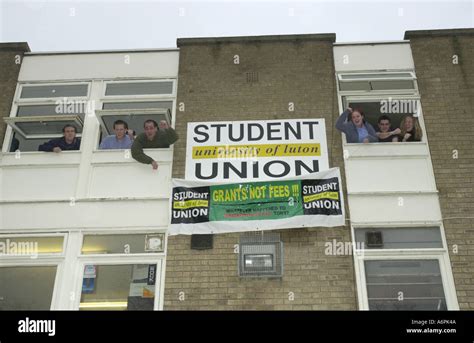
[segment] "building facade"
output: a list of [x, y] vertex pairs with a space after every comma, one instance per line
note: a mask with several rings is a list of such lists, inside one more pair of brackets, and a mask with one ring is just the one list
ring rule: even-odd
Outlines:
[[[474, 307], [472, 216], [474, 161], [470, 147], [474, 140], [467, 129], [472, 121], [474, 29], [427, 31], [407, 31], [402, 42], [337, 43], [334, 34], [177, 39], [178, 48], [168, 50], [44, 53], [26, 53], [20, 66], [11, 66], [5, 86], [12, 96], [2, 102], [6, 126], [0, 162], [0, 246], [4, 250], [0, 259], [0, 309], [297, 310], [468, 310]], [[337, 227], [310, 227], [242, 233], [218, 233], [203, 235], [169, 235], [171, 178], [189, 177], [190, 149], [194, 146], [187, 128], [196, 123], [271, 122], [318, 119], [324, 124], [327, 167], [341, 169], [346, 225]], [[166, 120], [180, 136], [172, 147], [147, 151], [160, 164], [157, 171], [132, 159], [129, 150], [100, 150], [99, 142], [113, 132], [114, 120], [124, 119], [134, 131], [142, 132], [144, 119]], [[365, 121], [377, 129], [382, 114], [389, 118], [392, 129], [404, 126], [409, 116], [416, 125], [420, 138], [413, 142], [351, 143], [335, 126], [340, 115], [347, 107], [363, 110]], [[63, 125], [74, 124], [81, 139], [81, 150], [56, 153], [37, 152], [38, 145], [51, 138], [60, 137]], [[278, 276], [258, 270], [250, 276], [242, 272], [249, 263], [279, 264]], [[230, 168], [226, 181], [237, 182], [246, 179]], [[248, 263], [241, 246], [258, 248]], [[222, 181], [216, 175], [200, 176], [208, 181]], [[279, 255], [268, 246], [279, 246]], [[309, 174], [311, 166], [302, 169]]]
[[[17, 81], [22, 59], [25, 52], [30, 52], [29, 46], [25, 43], [5, 43], [0, 45], [0, 54], [1, 52], [0, 60], [1, 66], [0, 81], [2, 97], [0, 103], [2, 115], [8, 115], [13, 101], [14, 92]], [[0, 126], [0, 146], [2, 146], [6, 127], [6, 125], [3, 121]]]
[[474, 30], [470, 29], [452, 30], [407, 31], [404, 39], [409, 39], [416, 69], [423, 108], [429, 115], [424, 116], [432, 159], [433, 168], [438, 193], [448, 249], [450, 256], [458, 301], [460, 309], [467, 310], [474, 308], [473, 263], [473, 228], [472, 221], [474, 212], [473, 205], [473, 187], [474, 157], [472, 149], [473, 139], [468, 130], [474, 119], [470, 114], [473, 110], [474, 88], [474, 67], [473, 63], [474, 51]]
[[[178, 63], [178, 50], [166, 50], [39, 54], [29, 53], [24, 56], [16, 85], [5, 137], [1, 161], [1, 245], [3, 252], [1, 260], [2, 309], [163, 309], [163, 299], [165, 246], [173, 148], [152, 149], [148, 152], [159, 164], [158, 171], [133, 160], [129, 150], [101, 150], [98, 143], [113, 132], [115, 120], [123, 120], [138, 133], [143, 132], [144, 119], [164, 120], [174, 126]], [[65, 124], [74, 125], [81, 140], [80, 150], [58, 152], [38, 152], [39, 144], [61, 136]]]
[[[204, 122], [246, 120], [274, 120], [320, 118], [325, 119], [330, 167], [344, 168], [340, 134], [332, 127], [338, 115], [333, 57], [334, 35], [304, 35], [300, 36], [255, 37], [204, 39], [179, 39], [180, 59], [178, 97], [178, 104], [185, 104], [184, 111], [177, 113], [176, 129], [182, 137], [186, 137], [187, 123], [192, 122]], [[165, 288], [165, 309], [251, 309], [272, 310], [293, 309], [297, 310], [356, 309], [356, 292], [352, 259], [351, 255], [325, 256], [325, 242], [330, 241], [350, 242], [350, 232], [347, 226], [332, 228], [311, 228], [278, 230], [284, 249], [284, 275], [280, 278], [243, 278], [239, 276], [236, 250], [241, 234], [214, 234], [212, 248], [204, 250], [191, 249], [191, 236], [169, 236]], [[175, 146], [173, 177], [184, 178], [187, 142], [182, 138]]]

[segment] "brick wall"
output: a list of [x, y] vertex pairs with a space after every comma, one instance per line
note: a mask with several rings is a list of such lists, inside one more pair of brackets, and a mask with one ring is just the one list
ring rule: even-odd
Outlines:
[[[177, 112], [176, 128], [181, 138], [175, 145], [173, 171], [173, 177], [184, 178], [187, 122], [196, 121], [219, 121], [306, 118], [326, 118], [330, 167], [340, 167], [343, 174], [341, 135], [333, 127], [338, 115], [332, 49], [334, 35], [304, 35], [287, 37], [281, 36], [178, 40], [180, 52], [179, 80], [177, 102], [185, 104], [185, 112]], [[356, 290], [352, 256], [326, 256], [324, 243], [335, 239], [339, 242], [350, 242], [349, 226], [334, 228], [318, 228], [279, 230], [284, 246], [284, 277], [276, 279], [266, 278], [259, 279], [239, 278], [237, 260], [234, 247], [239, 241], [239, 234], [218, 234], [214, 236], [214, 246], [212, 250], [199, 251], [190, 249], [190, 236], [171, 236], [168, 241], [164, 310], [187, 309], [255, 309], [270, 310], [357, 309]], [[246, 83], [246, 72], [258, 72], [258, 83]], [[295, 112], [288, 112], [288, 102], [295, 103]], [[235, 54], [239, 56], [240, 64], [233, 64]]]
[[[459, 305], [461, 309], [474, 309], [474, 228], [473, 224], [474, 214], [474, 135], [472, 131], [474, 127], [474, 29], [460, 29], [457, 30], [408, 31], [404, 37], [410, 40], [419, 86], [424, 117], [443, 218]], [[453, 63], [458, 56], [458, 64]]]
[[[17, 56], [21, 56], [20, 62], [24, 52], [30, 52], [27, 43], [0, 43], [0, 117], [7, 117], [9, 116], [16, 86], [21, 63], [18, 63]], [[2, 118], [0, 122], [0, 149], [2, 148], [6, 125]]]

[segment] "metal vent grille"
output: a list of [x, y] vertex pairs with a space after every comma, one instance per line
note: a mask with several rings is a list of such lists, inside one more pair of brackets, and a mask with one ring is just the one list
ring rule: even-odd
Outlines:
[[280, 233], [265, 233], [249, 233], [245, 234], [240, 237], [239, 252], [239, 275], [243, 277], [266, 277], [270, 276], [279, 277], [283, 275], [283, 245], [280, 239]]
[[249, 83], [253, 83], [258, 82], [259, 77], [258, 72], [246, 72], [246, 82]]

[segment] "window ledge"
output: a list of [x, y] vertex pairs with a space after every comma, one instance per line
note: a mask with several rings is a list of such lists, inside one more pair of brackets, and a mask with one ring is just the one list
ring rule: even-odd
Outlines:
[[344, 159], [348, 160], [352, 159], [379, 158], [401, 159], [406, 158], [429, 158], [429, 148], [427, 142], [405, 142], [383, 143], [347, 143], [343, 142]]
[[72, 151], [62, 151], [61, 153], [47, 152], [20, 152], [19, 158], [15, 157], [17, 156], [15, 152], [1, 153], [0, 156], [0, 167], [31, 166], [43, 166], [47, 167], [54, 166], [75, 166], [80, 164], [81, 154], [81, 150], [76, 150]]

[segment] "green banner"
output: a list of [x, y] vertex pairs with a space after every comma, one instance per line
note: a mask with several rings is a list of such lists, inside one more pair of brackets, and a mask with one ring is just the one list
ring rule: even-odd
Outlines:
[[343, 204], [340, 180], [339, 169], [334, 168], [324, 172], [315, 173], [295, 179], [255, 182], [248, 182], [225, 184], [216, 184], [199, 181], [173, 180], [172, 204], [170, 234], [183, 233], [199, 233], [245, 231], [257, 229], [269, 229], [314, 226], [331, 226], [344, 225]]
[[276, 219], [293, 217], [299, 215], [303, 215], [303, 210], [301, 194], [301, 181], [296, 180], [288, 181], [261, 182], [213, 186], [209, 187], [211, 196], [210, 203], [212, 210], [209, 217], [209, 221], [230, 221]]

